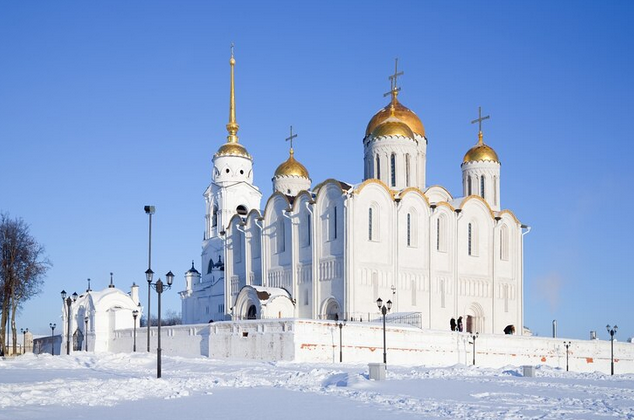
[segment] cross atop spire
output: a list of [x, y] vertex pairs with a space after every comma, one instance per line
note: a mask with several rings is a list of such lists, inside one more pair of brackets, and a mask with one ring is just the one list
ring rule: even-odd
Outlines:
[[398, 77], [403, 75], [404, 73], [403, 71], [399, 72], [398, 69], [398, 58], [395, 58], [395, 67], [394, 74], [390, 75], [389, 78], [391, 86], [391, 88], [390, 92], [385, 93], [384, 96], [392, 95], [393, 99], [395, 99], [398, 93], [401, 89], [401, 88], [397, 86], [397, 81]]
[[113, 288], [115, 287], [113, 283], [113, 274], [114, 273], [110, 272], [110, 281], [109, 288]]
[[88, 286], [86, 290], [86, 292], [88, 292], [92, 291], [91, 288], [90, 284], [91, 280], [89, 277], [87, 280]]
[[290, 141], [290, 152], [293, 153], [293, 139], [297, 137], [297, 134], [293, 134], [292, 125], [290, 127], [290, 136], [284, 140], [286, 141]]
[[490, 115], [489, 115], [482, 117], [481, 108], [482, 107], [478, 107], [478, 111], [479, 117], [471, 122], [473, 124], [477, 122], [479, 125], [479, 143], [483, 142], [482, 137], [483, 139], [482, 130], [482, 121], [483, 121], [490, 118]]

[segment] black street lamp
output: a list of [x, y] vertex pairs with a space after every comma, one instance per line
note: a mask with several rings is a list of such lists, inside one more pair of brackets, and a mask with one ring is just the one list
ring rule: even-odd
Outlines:
[[479, 334], [477, 331], [475, 334], [470, 335], [472, 342], [468, 343], [473, 345], [473, 364], [475, 367], [476, 361], [476, 339], [478, 338]]
[[157, 338], [158, 342], [157, 349], [157, 378], [161, 378], [161, 295], [164, 290], [169, 290], [173, 284], [174, 274], [170, 271], [165, 275], [167, 280], [167, 286], [162, 282], [160, 277], [157, 282], [153, 284], [149, 283], [156, 291], [158, 295], [158, 315]]
[[613, 329], [609, 324], [605, 327], [610, 335], [611, 343], [611, 375], [614, 375], [614, 335], [616, 334], [618, 327], [617, 325], [614, 325]]
[[145, 273], [148, 284], [148, 301], [147, 306], [148, 310], [147, 315], [147, 352], [150, 352], [150, 337], [151, 299], [151, 288], [153, 276], [153, 272], [151, 269], [151, 248], [152, 226], [152, 216], [155, 212], [155, 206], [146, 205], [144, 208], [145, 213], [149, 215], [149, 230], [148, 253], [148, 269]]
[[139, 311], [137, 310], [133, 310], [132, 313], [133, 318], [134, 322], [133, 329], [133, 352], [136, 352], [136, 321]]
[[56, 324], [54, 323], [49, 323], [49, 327], [51, 328], [51, 355], [54, 355], [54, 329], [56, 328]]
[[25, 329], [21, 328], [21, 332], [23, 335], [23, 349], [22, 354], [25, 354], [26, 346], [26, 333], [28, 332], [28, 328]]
[[340, 341], [339, 345], [340, 349], [340, 362], [341, 364], [343, 360], [342, 355], [342, 331], [343, 327], [345, 324], [344, 322], [340, 322], [338, 323], [339, 331], [339, 337]]
[[571, 342], [569, 341], [564, 341], [564, 346], [566, 349], [566, 370], [568, 373], [569, 369], [569, 349], [571, 345]]
[[151, 300], [150, 296], [153, 283], [152, 284], [153, 276], [154, 272], [148, 268], [145, 273], [146, 275], [146, 279], [148, 283], [148, 303], [147, 326], [147, 351], [150, 352], [150, 333], [151, 325], [150, 304]]
[[392, 305], [392, 301], [390, 300], [387, 301], [386, 305], [383, 305], [383, 300], [379, 297], [376, 302], [379, 309], [383, 317], [383, 345], [384, 349], [383, 356], [383, 361], [385, 365], [387, 363], [386, 348], [386, 316], [387, 312], [391, 310]]
[[85, 327], [84, 331], [85, 339], [85, 350], [87, 353], [88, 349], [88, 325], [89, 317], [87, 316], [86, 315], [84, 319], [85, 323]]
[[67, 297], [67, 293], [62, 289], [61, 295], [63, 302], [65, 302], [67, 306], [67, 327], [68, 325], [67, 332], [67, 355], [71, 354], [70, 353], [70, 348], [71, 326], [71, 307], [72, 303], [76, 301], [78, 296], [76, 292], [71, 296]]

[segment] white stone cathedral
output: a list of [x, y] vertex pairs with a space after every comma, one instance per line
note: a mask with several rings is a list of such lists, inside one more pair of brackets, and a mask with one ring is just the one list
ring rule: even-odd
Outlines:
[[371, 118], [364, 136], [364, 182], [355, 185], [329, 178], [314, 187], [306, 168], [294, 158], [292, 143], [289, 158], [277, 168], [273, 177], [273, 193], [261, 208], [262, 192], [253, 183], [253, 158], [238, 140], [234, 92], [234, 54], [230, 59], [231, 77], [230, 112], [227, 141], [214, 154], [212, 180], [205, 192], [206, 216], [202, 256], [202, 275], [193, 266], [186, 274], [185, 290], [181, 292], [183, 324], [227, 320], [281, 318], [336, 319], [361, 322], [377, 319], [377, 298], [392, 302], [392, 317], [415, 317], [423, 328], [449, 330], [451, 318], [463, 317], [465, 331], [502, 334], [508, 325], [521, 334], [523, 323], [523, 236], [528, 230], [510, 210], [501, 210], [500, 162], [494, 150], [483, 142], [481, 126], [477, 143], [465, 154], [461, 165], [463, 185], [462, 197], [453, 197], [443, 186], [426, 186], [426, 154], [428, 142], [423, 124], [416, 114], [398, 102], [397, 71], [391, 78], [391, 102]]

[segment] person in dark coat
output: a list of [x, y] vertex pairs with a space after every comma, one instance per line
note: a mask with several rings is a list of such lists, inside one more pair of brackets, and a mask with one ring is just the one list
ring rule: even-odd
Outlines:
[[463, 324], [462, 317], [459, 317], [457, 323], [457, 328], [459, 332], [462, 332], [463, 330]]
[[455, 331], [456, 329], [456, 321], [453, 317], [452, 319], [451, 317], [450, 324], [451, 331]]

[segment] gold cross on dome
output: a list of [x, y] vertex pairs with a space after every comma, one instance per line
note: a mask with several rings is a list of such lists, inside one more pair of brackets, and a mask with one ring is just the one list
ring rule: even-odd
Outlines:
[[232, 42], [230, 46], [231, 52], [231, 57], [235, 56], [234, 55], [234, 43]]
[[290, 141], [290, 146], [291, 152], [293, 149], [293, 139], [297, 137], [297, 134], [293, 134], [292, 125], [290, 127], [290, 137], [286, 138], [285, 141]]
[[390, 95], [390, 94], [394, 95], [395, 93], [400, 91], [402, 89], [399, 87], [397, 87], [397, 79], [398, 77], [403, 75], [404, 71], [398, 72], [398, 58], [395, 58], [395, 69], [394, 74], [389, 76], [390, 84], [391, 84], [391, 88], [390, 92], [384, 94], [384, 96]]
[[479, 107], [479, 118], [472, 121], [470, 122], [473, 124], [477, 122], [479, 123], [479, 132], [482, 132], [482, 121], [490, 118], [490, 116], [488, 115], [482, 118], [481, 107]]

